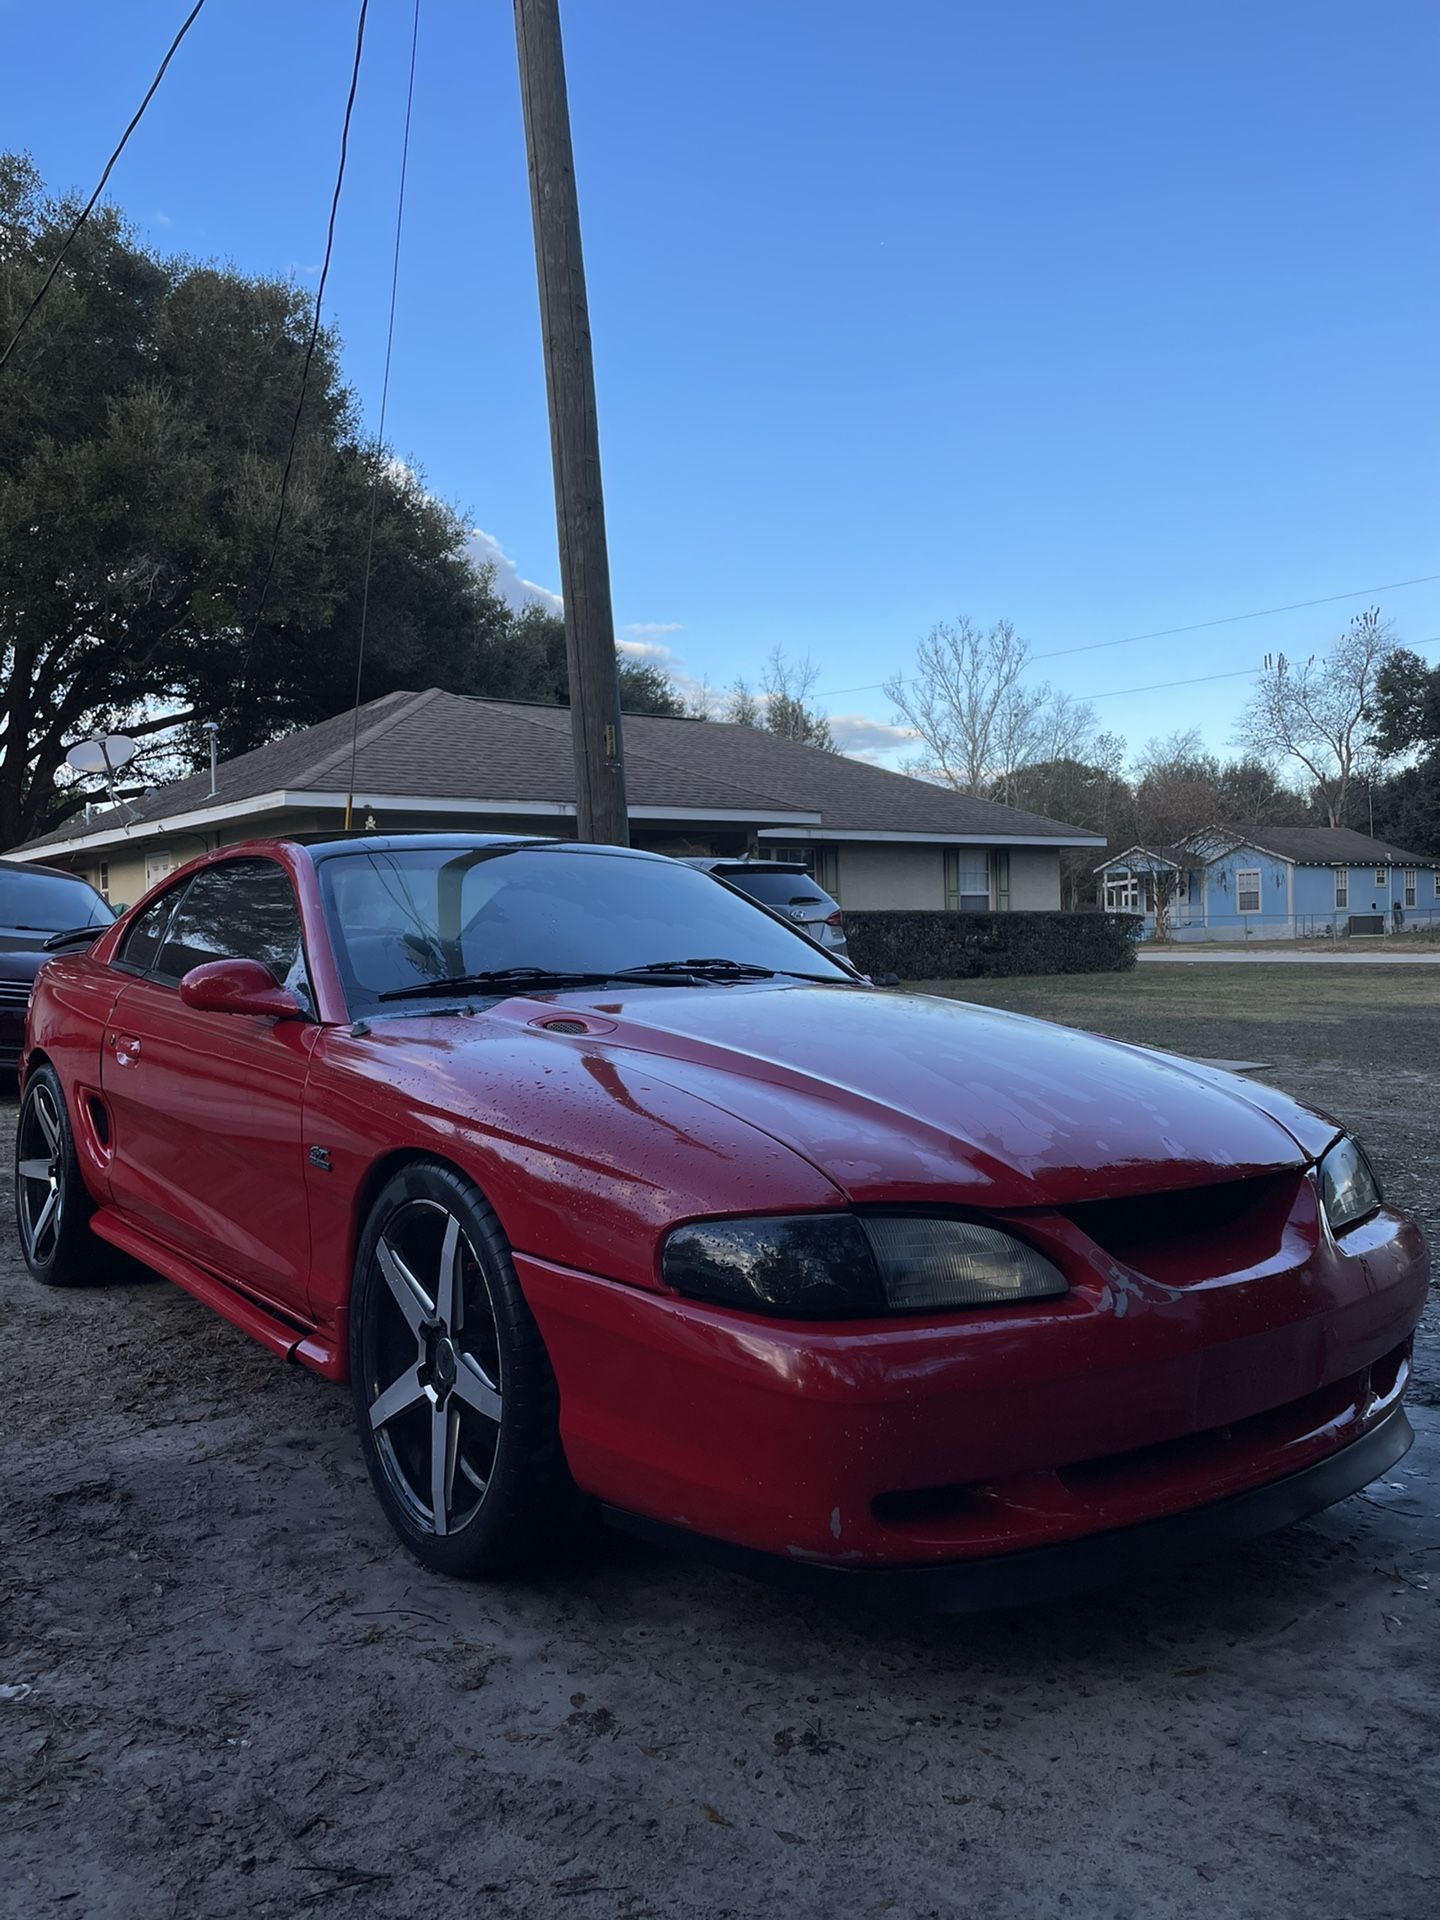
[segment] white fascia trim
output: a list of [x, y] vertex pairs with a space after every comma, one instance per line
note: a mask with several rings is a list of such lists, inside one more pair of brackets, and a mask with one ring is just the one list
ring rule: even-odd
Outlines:
[[[317, 808], [343, 809], [351, 796], [341, 791], [277, 790], [227, 803], [216, 802], [152, 820], [109, 826], [11, 853], [8, 858], [42, 863], [55, 856], [138, 844], [248, 816], [258, 819], [279, 812]], [[356, 809], [535, 817], [555, 819], [574, 819], [575, 804], [559, 801], [486, 799], [469, 801], [428, 796], [407, 796], [361, 790], [355, 797]], [[650, 806], [630, 807], [631, 819], [752, 823], [758, 817], [792, 824], [781, 832], [818, 822], [819, 813]]]
[[18, 849], [8, 857], [43, 862], [56, 855], [135, 844], [250, 814], [278, 812], [296, 801], [294, 796], [278, 791], [229, 803], [202, 807], [153, 820], [109, 826], [32, 848]]
[[[837, 830], [817, 829], [807, 833], [806, 838], [815, 841], [901, 843], [936, 845], [1025, 846], [1054, 849], [1105, 846], [1103, 836], [1052, 836], [994, 833], [946, 833], [879, 830]], [[783, 830], [770, 828], [759, 830], [759, 839], [786, 837]]]

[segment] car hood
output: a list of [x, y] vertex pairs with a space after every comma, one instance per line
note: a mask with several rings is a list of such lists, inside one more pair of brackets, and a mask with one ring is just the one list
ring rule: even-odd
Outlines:
[[37, 948], [30, 949], [14, 947], [0, 950], [0, 981], [32, 981], [39, 969], [52, 956]]
[[[1041, 1021], [940, 997], [820, 987], [723, 987], [565, 996], [563, 1014], [579, 1013], [589, 1031], [545, 1037], [590, 1052], [644, 1054], [647, 1072], [745, 1121], [803, 1155], [856, 1202], [938, 1197], [990, 1206], [1062, 1205], [1093, 1197], [1189, 1187], [1302, 1164], [1328, 1146], [1337, 1128], [1276, 1091], [1185, 1060]], [[511, 1001], [494, 1011], [535, 1026], [563, 1016], [561, 1006]]]

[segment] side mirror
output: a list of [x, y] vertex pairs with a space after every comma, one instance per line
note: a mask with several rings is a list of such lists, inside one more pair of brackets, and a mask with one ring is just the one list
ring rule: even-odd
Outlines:
[[272, 1017], [278, 1019], [299, 1017], [303, 1011], [295, 994], [277, 985], [268, 969], [255, 960], [232, 958], [206, 963], [191, 970], [179, 981], [180, 1002], [196, 1011]]

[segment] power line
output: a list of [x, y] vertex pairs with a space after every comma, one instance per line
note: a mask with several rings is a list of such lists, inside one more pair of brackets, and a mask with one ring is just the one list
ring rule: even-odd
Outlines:
[[[1242, 677], [1257, 678], [1265, 669], [1235, 669], [1227, 672], [1121, 689], [1116, 689], [1076, 696], [1086, 702], [1200, 684]], [[1427, 648], [1440, 642], [1435, 636], [1412, 643], [1413, 649]]]
[[344, 823], [347, 829], [351, 826], [358, 747], [359, 718], [381, 462], [383, 456], [398, 288], [398, 283], [418, 40], [420, 0], [414, 0], [410, 56], [398, 191], [385, 353], [376, 443], [371, 479], [364, 576], [358, 638], [349, 779]]
[[1056, 658], [1164, 637], [1174, 637], [1211, 628], [1334, 603], [1374, 593], [1386, 592], [1440, 580], [1440, 573], [1355, 590], [1182, 626], [1046, 652], [1031, 657], [1036, 660]]
[[115, 165], [158, 89], [172, 58], [204, 6], [206, 0], [197, 0], [173, 39], [140, 104], [111, 155], [92, 194], [70, 229], [58, 253], [0, 357], [0, 368], [4, 367], [18, 341], [41, 304], [73, 242], [87, 221], [97, 202]]
[[[1355, 599], [1366, 595], [1392, 591], [1440, 580], [1438, 573], [1395, 582], [1381, 584], [1268, 608], [1249, 611], [1191, 624], [1031, 655], [1031, 661], [1041, 661], [1165, 637], [1175, 637], [1212, 628]], [[815, 698], [831, 698], [855, 692], [882, 690], [887, 683], [882, 682], [825, 690], [817, 694]]]
[[1153, 683], [1143, 686], [1082, 695], [1076, 697], [1089, 701], [1111, 698], [1241, 677], [1255, 677], [1264, 669], [1241, 669], [1222, 673], [1160, 683]]
[[323, 299], [331, 263], [336, 221], [346, 167], [350, 129], [359, 76], [369, 0], [361, 0], [351, 75], [343, 119], [338, 167], [328, 220], [325, 246], [316, 294], [312, 323], [302, 366], [299, 392], [292, 423], [265, 575], [246, 654], [245, 672], [261, 625], [277, 559], [284, 516], [310, 374], [321, 325]]

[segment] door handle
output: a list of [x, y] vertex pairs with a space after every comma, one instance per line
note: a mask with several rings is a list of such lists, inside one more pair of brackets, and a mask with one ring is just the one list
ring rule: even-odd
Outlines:
[[115, 1057], [117, 1065], [126, 1066], [134, 1064], [140, 1055], [141, 1043], [139, 1038], [112, 1031], [107, 1036], [108, 1044]]

